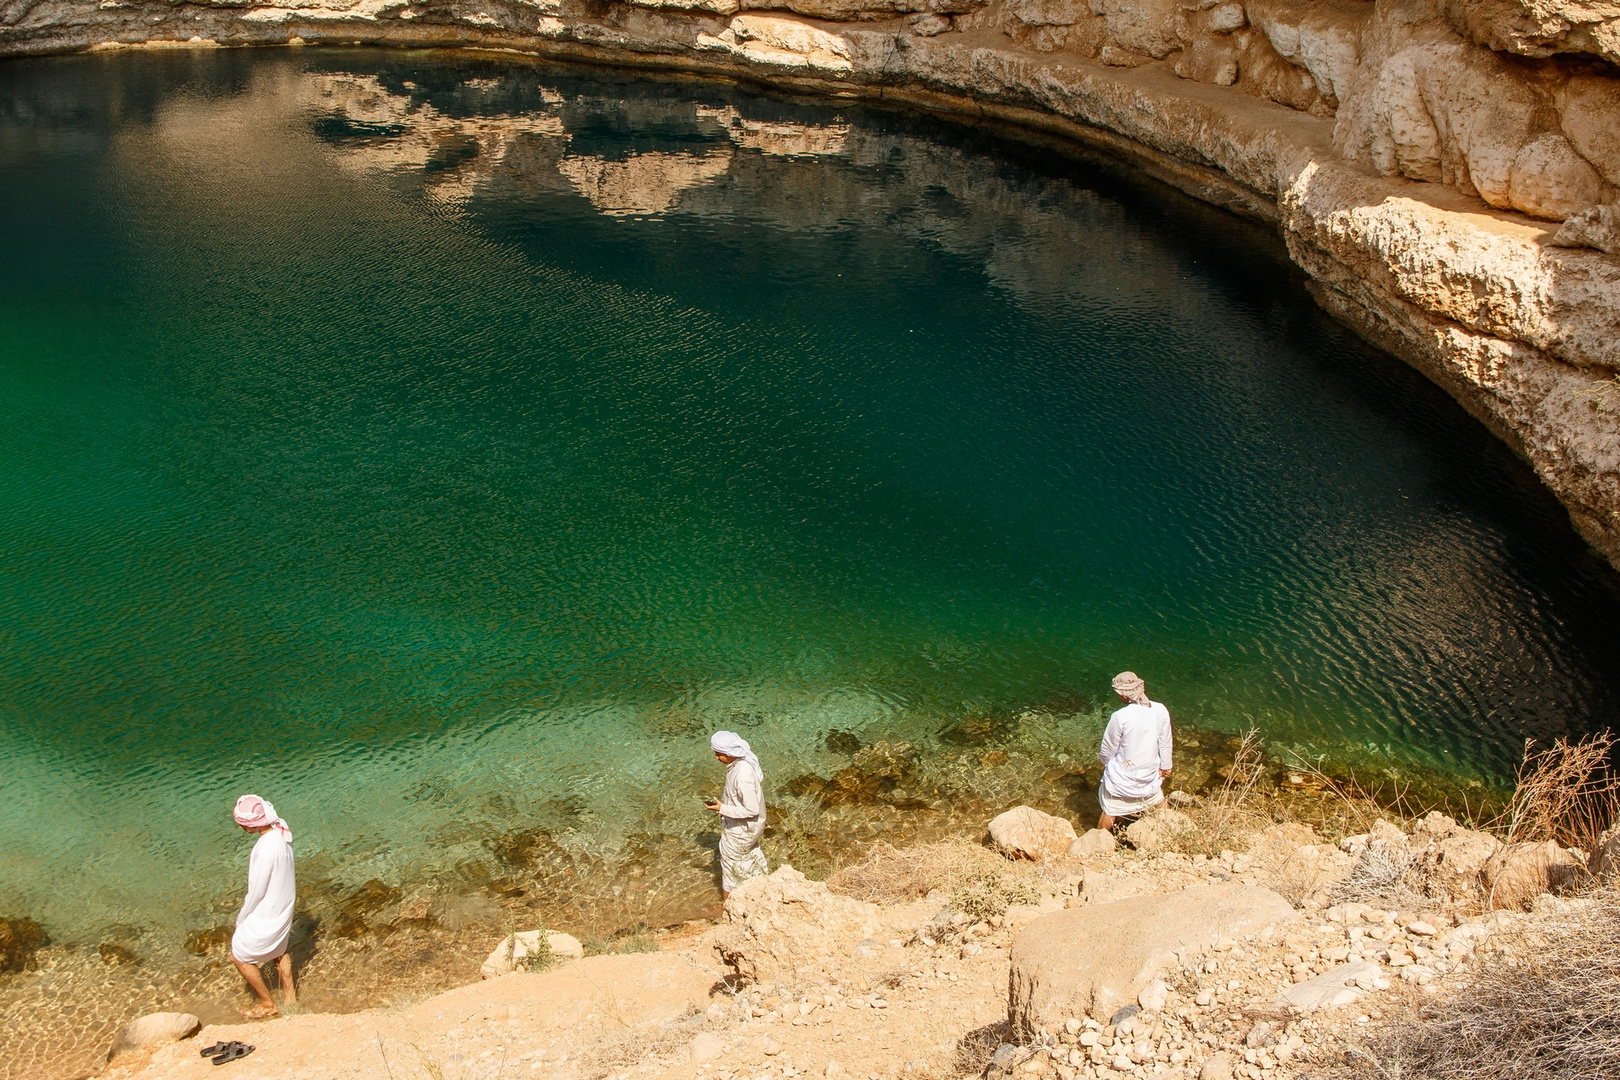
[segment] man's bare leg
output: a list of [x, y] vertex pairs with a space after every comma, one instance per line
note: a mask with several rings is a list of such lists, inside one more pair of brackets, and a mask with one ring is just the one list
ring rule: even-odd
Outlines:
[[278, 1011], [262, 975], [257, 966], [245, 963], [232, 955], [231, 959], [261, 1003], [251, 1009], [241, 1011], [244, 1019], [260, 1019], [275, 1015]]
[[297, 996], [293, 976], [292, 962], [289, 953], [284, 953], [276, 960], [277, 970], [284, 993], [282, 1002], [286, 1005], [297, 1005]]
[[1097, 828], [1103, 831], [1111, 831], [1116, 819], [1112, 816], [1104, 813], [1099, 817]]

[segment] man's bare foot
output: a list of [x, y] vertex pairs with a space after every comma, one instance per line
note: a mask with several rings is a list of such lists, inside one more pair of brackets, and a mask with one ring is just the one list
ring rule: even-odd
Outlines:
[[253, 1020], [266, 1019], [278, 1015], [278, 1010], [274, 1004], [262, 1004], [243, 1010], [241, 1014], [245, 1020]]

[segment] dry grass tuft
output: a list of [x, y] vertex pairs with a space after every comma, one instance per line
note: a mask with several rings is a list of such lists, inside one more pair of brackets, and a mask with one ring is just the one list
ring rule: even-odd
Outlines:
[[875, 844], [861, 863], [843, 868], [829, 878], [826, 884], [834, 891], [859, 900], [882, 903], [905, 903], [925, 896], [936, 888], [954, 893], [962, 889], [978, 887], [986, 880], [1014, 873], [1014, 865], [994, 851], [960, 838], [949, 839], [897, 849], [884, 841]]
[[618, 1028], [601, 1031], [595, 1044], [578, 1056], [586, 1061], [580, 1073], [589, 1080], [599, 1080], [636, 1065], [653, 1060], [679, 1058], [696, 1033], [711, 1027], [702, 1014], [694, 1010], [676, 1018], [656, 1023], [633, 1025], [620, 1021]]
[[1615, 736], [1607, 731], [1589, 736], [1574, 745], [1560, 738], [1545, 750], [1536, 750], [1534, 740], [1527, 741], [1512, 802], [1500, 827], [1510, 843], [1555, 840], [1561, 847], [1584, 853], [1591, 866], [1606, 828], [1620, 819], [1620, 773], [1614, 766]]
[[[1390, 821], [1407, 833], [1429, 808], [1417, 805], [1410, 797], [1409, 786], [1397, 778], [1387, 778], [1371, 784], [1364, 782], [1351, 770], [1346, 781], [1337, 780], [1323, 771], [1318, 763], [1298, 754], [1291, 754], [1287, 760], [1290, 769], [1309, 778], [1310, 785], [1322, 794], [1333, 811], [1323, 815], [1325, 825], [1332, 825], [1334, 834], [1345, 836], [1369, 832], [1378, 820]], [[1466, 808], [1461, 816], [1451, 815], [1466, 823], [1472, 822], [1475, 816]]]
[[1620, 888], [1612, 885], [1491, 938], [1491, 952], [1480, 959], [1471, 984], [1439, 999], [1423, 1002], [1391, 1024], [1357, 1055], [1349, 1075], [1438, 1080], [1609, 1080], [1620, 1075]]
[[1270, 816], [1258, 805], [1262, 800], [1257, 786], [1265, 772], [1263, 741], [1257, 729], [1251, 729], [1242, 736], [1221, 790], [1210, 796], [1203, 806], [1188, 809], [1187, 814], [1197, 828], [1175, 846], [1189, 854], [1218, 855], [1222, 850], [1247, 851], [1250, 835], [1270, 823]]

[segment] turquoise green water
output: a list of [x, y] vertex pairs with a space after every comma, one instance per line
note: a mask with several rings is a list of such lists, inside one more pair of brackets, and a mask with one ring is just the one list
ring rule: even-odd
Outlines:
[[598, 852], [656, 833], [696, 859], [704, 826], [694, 795], [715, 782], [705, 732], [732, 726], [754, 740], [773, 782], [847, 763], [823, 747], [833, 728], [922, 745], [960, 719], [1090, 710], [1115, 670], [1134, 667], [1179, 720], [1230, 730], [1256, 723], [1275, 741], [1499, 779], [1527, 734], [1543, 738], [1612, 723], [1620, 709], [1620, 593], [1528, 471], [1436, 389], [1324, 318], [1298, 285], [1274, 237], [1126, 174], [891, 115], [432, 55], [311, 50], [9, 62], [0, 77], [0, 907], [88, 939], [109, 923], [195, 928], [238, 883], [244, 853], [226, 817], [236, 794], [258, 790], [291, 821], [303, 860], [346, 882], [427, 878], [483, 856], [491, 833], [543, 824]]

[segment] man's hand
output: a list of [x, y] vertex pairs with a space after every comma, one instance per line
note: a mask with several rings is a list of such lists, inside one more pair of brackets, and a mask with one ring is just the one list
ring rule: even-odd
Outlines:
[[720, 809], [720, 805], [719, 801], [712, 798], [705, 798], [704, 803], [706, 808], [714, 812], [718, 813]]
[[1163, 769], [1159, 770], [1160, 779], [1167, 778], [1171, 775], [1172, 770], [1168, 769]]

